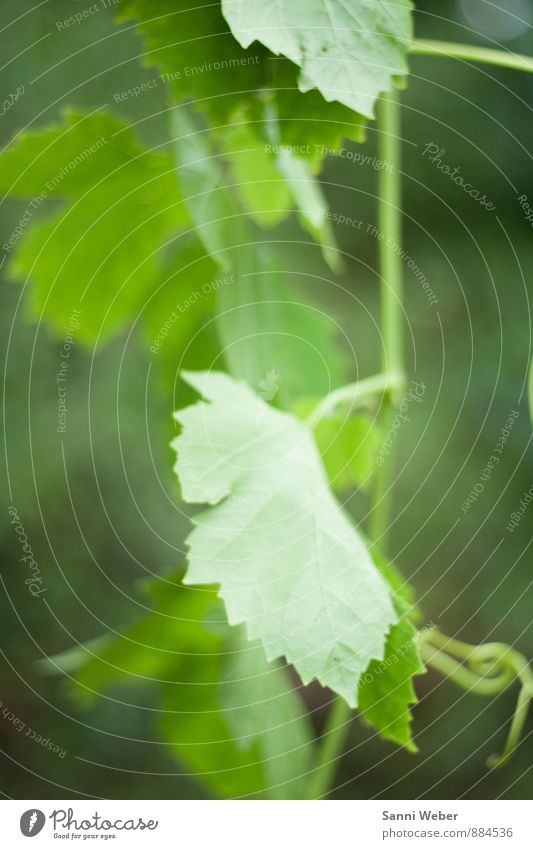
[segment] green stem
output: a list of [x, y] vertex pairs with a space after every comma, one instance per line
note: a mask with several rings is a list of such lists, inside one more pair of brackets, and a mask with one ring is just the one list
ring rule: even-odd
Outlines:
[[351, 716], [351, 710], [347, 703], [340, 697], [336, 697], [329, 712], [324, 731], [322, 735], [316, 763], [312, 774], [309, 780], [307, 796], [308, 799], [320, 799], [329, 792], [337, 766], [337, 762], [342, 754]]
[[[402, 242], [401, 225], [401, 137], [399, 96], [395, 93], [382, 98], [378, 105], [378, 155], [381, 161], [388, 163], [391, 167], [380, 170], [378, 186], [378, 229], [379, 263], [381, 286], [382, 369], [385, 374], [400, 376], [400, 384], [404, 383], [403, 326], [402, 302], [403, 296], [402, 264], [399, 250]], [[374, 495], [370, 523], [369, 534], [373, 544], [380, 543], [382, 548], [389, 522], [391, 509], [391, 493], [393, 477], [393, 464], [390, 457], [375, 472]], [[381, 411], [381, 424], [385, 433], [391, 429], [395, 413], [393, 399], [389, 392], [384, 399]]]
[[478, 63], [487, 64], [529, 72], [533, 72], [533, 58], [522, 54], [517, 54], [497, 49], [487, 48], [458, 43], [433, 40], [415, 39], [410, 46], [410, 53], [455, 58]]
[[[402, 279], [402, 267], [399, 251], [401, 240], [401, 214], [400, 159], [401, 149], [399, 100], [396, 93], [382, 98], [378, 105], [379, 157], [392, 167], [379, 171], [378, 196], [378, 232], [382, 335], [383, 341], [382, 374], [334, 392], [324, 399], [326, 410], [346, 399], [354, 402], [354, 393], [360, 399], [370, 387], [374, 392], [384, 392], [381, 415], [387, 421], [394, 417], [394, 401], [392, 395], [404, 384], [402, 326], [403, 322], [402, 305], [403, 290]], [[308, 798], [313, 799], [327, 795], [333, 781], [338, 759], [342, 754], [351, 716], [351, 709], [339, 695], [333, 703], [324, 732], [318, 747], [317, 760], [308, 790]], [[390, 501], [390, 461], [378, 468], [375, 474], [376, 486], [372, 516], [376, 535], [370, 535], [373, 540], [383, 536], [388, 524]], [[319, 413], [315, 410], [311, 417], [315, 424], [325, 412], [323, 406]]]
[[399, 253], [402, 239], [401, 204], [401, 135], [399, 102], [397, 92], [385, 96], [378, 102], [378, 157], [391, 167], [379, 170], [378, 183], [378, 226], [379, 266], [381, 278], [381, 310], [383, 346], [382, 357], [383, 371], [395, 374], [403, 374], [403, 317], [402, 310], [403, 294], [402, 263]]
[[401, 385], [401, 374], [383, 373], [337, 388], [324, 397], [313, 411], [307, 420], [308, 427], [313, 430], [323, 417], [331, 414], [336, 407], [343, 403], [349, 403], [351, 409], [372, 397], [379, 394], [392, 392]]

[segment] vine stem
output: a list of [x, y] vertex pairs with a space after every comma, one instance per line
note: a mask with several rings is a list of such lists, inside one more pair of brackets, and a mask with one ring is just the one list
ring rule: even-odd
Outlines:
[[348, 403], [352, 409], [375, 395], [392, 392], [401, 385], [402, 378], [400, 374], [384, 372], [337, 388], [323, 398], [307, 419], [308, 428], [312, 429], [318, 425], [322, 418], [332, 413], [335, 408], [341, 404]]
[[[382, 346], [382, 369], [386, 374], [399, 376], [398, 385], [404, 384], [403, 329], [402, 303], [403, 299], [403, 283], [400, 250], [402, 240], [401, 229], [401, 133], [399, 100], [396, 92], [381, 99], [378, 105], [378, 157], [392, 167], [380, 169], [378, 187], [378, 256], [380, 275]], [[382, 540], [389, 525], [391, 489], [393, 465], [390, 457], [376, 470], [373, 502], [370, 519], [369, 535], [374, 545]], [[391, 430], [394, 413], [394, 401], [392, 393], [385, 394], [381, 411], [381, 421], [384, 432]]]
[[434, 629], [429, 629], [422, 637], [419, 645], [423, 660], [466, 691], [483, 696], [494, 695], [503, 691], [516, 680], [521, 684], [516, 706], [504, 749], [500, 755], [492, 755], [487, 762], [487, 766], [492, 769], [502, 766], [509, 760], [519, 742], [533, 695], [533, 672], [525, 656], [506, 644], [493, 642], [475, 646], [451, 638]]
[[[311, 429], [338, 404], [347, 401], [358, 403], [362, 398], [380, 391], [384, 393], [381, 417], [385, 430], [394, 417], [394, 393], [404, 382], [402, 319], [403, 285], [400, 254], [401, 238], [401, 187], [400, 174], [401, 150], [399, 96], [394, 93], [383, 97], [378, 104], [379, 157], [393, 167], [379, 171], [378, 198], [378, 219], [379, 265], [381, 277], [381, 314], [383, 341], [382, 374], [336, 390], [320, 402], [307, 421]], [[487, 764], [494, 768], [506, 762], [516, 747], [533, 694], [533, 674], [525, 658], [509, 647], [498, 644], [470, 646], [431, 631], [432, 646], [425, 639], [421, 645], [425, 660], [461, 686], [486, 695], [502, 691], [517, 677], [522, 685], [506, 745], [501, 755], [490, 758]], [[315, 766], [308, 787], [308, 799], [322, 798], [329, 792], [348, 731], [351, 711], [343, 698], [337, 697], [332, 705], [319, 746]], [[533, 73], [533, 58], [500, 50], [442, 41], [415, 39], [410, 46], [411, 53], [453, 58], [525, 71]], [[389, 523], [393, 467], [390, 460], [377, 469], [369, 531], [373, 544], [383, 543]], [[443, 641], [448, 649], [455, 658], [443, 651]]]
[[312, 774], [307, 787], [307, 799], [320, 799], [327, 794], [331, 786], [337, 766], [338, 759], [341, 755], [345, 742], [351, 716], [351, 709], [341, 696], [337, 696], [331, 706], [323, 733], [321, 737], [317, 757]]
[[410, 45], [410, 52], [416, 54], [438, 56], [460, 59], [478, 63], [494, 65], [533, 73], [533, 57], [497, 49], [474, 46], [466, 44], [434, 40], [414, 39]]
[[[378, 104], [378, 156], [392, 167], [379, 171], [378, 194], [378, 231], [382, 340], [382, 373], [376, 376], [330, 393], [312, 414], [311, 425], [316, 424], [324, 414], [341, 402], [360, 400], [365, 394], [382, 392], [381, 419], [389, 423], [394, 414], [394, 395], [404, 385], [402, 323], [402, 299], [403, 293], [402, 268], [399, 249], [401, 244], [401, 200], [400, 177], [401, 158], [400, 107], [398, 95], [394, 93], [382, 97]], [[343, 752], [352, 714], [351, 707], [338, 695], [332, 704], [318, 748], [316, 762], [308, 786], [308, 798], [313, 799], [326, 796], [331, 787], [339, 759]], [[376, 469], [373, 501], [371, 538], [374, 542], [386, 532], [390, 506], [390, 457], [388, 462]]]

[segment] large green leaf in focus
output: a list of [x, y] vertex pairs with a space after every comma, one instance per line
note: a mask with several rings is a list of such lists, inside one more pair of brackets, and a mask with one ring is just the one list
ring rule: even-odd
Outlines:
[[261, 0], [222, 0], [223, 14], [235, 37], [245, 49], [257, 41], [275, 54], [285, 56], [301, 68], [298, 87], [304, 92], [317, 88], [327, 101], [337, 101], [368, 117], [373, 117], [375, 101], [381, 92], [390, 90], [394, 79], [403, 76], [407, 71], [406, 55], [411, 37], [411, 0], [280, 0], [272, 5]]
[[[188, 221], [170, 153], [146, 149], [128, 125], [108, 114], [86, 114], [68, 111], [58, 126], [23, 134], [0, 155], [0, 189], [11, 196], [27, 198], [27, 221], [9, 249], [9, 272], [13, 278], [30, 280], [29, 299], [32, 316], [38, 318], [43, 312], [49, 324], [64, 335], [73, 309], [79, 309], [77, 339], [89, 341], [118, 329], [131, 320], [143, 306], [146, 296], [161, 273], [163, 262], [161, 246]], [[47, 206], [50, 199], [59, 199], [51, 209]]]
[[387, 631], [397, 619], [385, 580], [374, 565], [362, 538], [332, 496], [321, 460], [310, 433], [294, 416], [275, 410], [243, 384], [221, 373], [186, 373], [185, 378], [206, 400], [175, 413], [184, 430], [173, 443], [178, 455], [176, 467], [185, 501], [215, 505], [194, 517], [196, 527], [189, 538], [189, 566], [186, 577], [187, 584], [219, 584], [230, 624], [246, 623], [248, 639], [260, 639], [268, 660], [284, 657], [294, 665], [305, 684], [315, 678], [344, 697], [350, 706], [356, 706], [358, 679], [372, 659], [383, 657]]

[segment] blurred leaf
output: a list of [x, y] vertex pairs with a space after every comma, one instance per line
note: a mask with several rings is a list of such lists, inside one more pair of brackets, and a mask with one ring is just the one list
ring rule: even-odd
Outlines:
[[188, 209], [206, 249], [232, 276], [231, 282], [217, 289], [218, 327], [226, 361], [233, 375], [246, 380], [256, 388], [269, 372], [275, 370], [280, 375], [278, 399], [283, 406], [300, 395], [323, 394], [343, 380], [339, 357], [330, 357], [326, 363], [322, 352], [333, 350], [335, 325], [287, 280], [280, 250], [262, 241], [262, 236], [240, 209], [233, 193], [228, 187], [220, 158], [207, 145], [204, 135], [183, 106], [174, 110], [173, 125], [174, 143], [180, 181]]
[[243, 49], [234, 37], [222, 15], [220, 4], [204, 0], [194, 6], [169, 0], [122, 0], [118, 20], [137, 19], [139, 29], [145, 39], [146, 51], [143, 60], [145, 65], [157, 67], [176, 100], [190, 102], [194, 109], [208, 115], [215, 133], [218, 126], [232, 123], [236, 113], [244, 111], [249, 120], [262, 121], [266, 102], [275, 102], [281, 124], [281, 141], [303, 148], [300, 153], [316, 160], [322, 156], [315, 148], [338, 146], [344, 136], [357, 140], [363, 140], [361, 117], [339, 103], [329, 103], [315, 90], [303, 95], [298, 89], [297, 80], [298, 68], [285, 59], [275, 57], [258, 43], [250, 49]]
[[[39, 318], [42, 310], [49, 324], [64, 334], [73, 309], [80, 309], [78, 338], [87, 342], [118, 329], [138, 313], [162, 268], [158, 252], [164, 242], [188, 221], [169, 153], [148, 151], [138, 140], [129, 126], [107, 114], [83, 114], [70, 111], [64, 114], [62, 125], [24, 134], [0, 155], [2, 190], [14, 196], [33, 197], [28, 206], [28, 223], [15, 243], [15, 252], [9, 264], [10, 275], [17, 278], [30, 278], [29, 300], [33, 317]], [[59, 196], [65, 200], [60, 208], [43, 220], [32, 218], [49, 197]]]
[[213, 124], [225, 123], [241, 102], [256, 98], [256, 94], [264, 84], [268, 52], [263, 48], [243, 50], [231, 34], [221, 12], [220, 3], [209, 0], [199, 0], [193, 5], [177, 0], [122, 0], [118, 17], [120, 21], [136, 19], [146, 45], [143, 64], [156, 67], [162, 71], [162, 77], [178, 102], [187, 99], [196, 109], [208, 114]]
[[276, 55], [283, 55], [300, 67], [299, 88], [304, 92], [317, 87], [327, 101], [338, 101], [362, 115], [373, 117], [374, 102], [381, 92], [390, 90], [393, 78], [407, 73], [406, 55], [411, 37], [411, 0], [354, 0], [349, 4], [334, 0], [326, 4], [320, 0], [307, 0], [304, 15], [302, 8], [290, 0], [280, 0], [274, 5], [265, 4], [262, 0], [222, 0], [223, 14], [237, 40], [245, 49], [257, 41], [269, 48]]
[[[145, 335], [150, 353], [157, 354], [157, 359], [162, 361], [172, 381], [183, 366], [183, 358], [193, 350], [196, 358], [196, 338], [212, 318], [216, 290], [228, 280], [199, 241], [193, 238], [188, 240], [171, 252], [153, 285], [153, 291], [147, 299], [143, 311]], [[205, 345], [204, 333], [200, 341]]]
[[267, 150], [264, 141], [256, 136], [251, 126], [244, 123], [232, 125], [223, 135], [223, 150], [230, 163], [237, 192], [248, 214], [262, 226], [269, 227], [275, 226], [290, 213], [291, 196], [284, 177], [276, 165], [275, 159]]
[[302, 225], [320, 246], [325, 260], [333, 271], [340, 274], [344, 269], [344, 263], [337, 246], [333, 230], [327, 217], [328, 205], [319, 182], [315, 178], [308, 162], [294, 155], [290, 150], [282, 148], [278, 156], [278, 168], [285, 177], [291, 193], [299, 211], [299, 220]]
[[246, 643], [242, 631], [239, 640], [235, 640], [236, 651], [229, 656], [225, 671], [225, 676], [220, 689], [224, 715], [236, 741], [246, 748], [255, 740], [259, 741], [269, 782], [271, 798], [304, 798], [307, 773], [310, 767], [312, 735], [310, 722], [286, 672], [275, 663], [267, 664], [263, 650], [259, 643]]
[[244, 379], [257, 391], [269, 373], [276, 372], [277, 392], [269, 398], [286, 409], [296, 398], [310, 394], [322, 395], [343, 381], [342, 362], [336, 351], [334, 334], [336, 326], [322, 311], [318, 305], [313, 305], [306, 293], [288, 282], [283, 263], [283, 256], [272, 246], [259, 242], [241, 246], [234, 256], [234, 280], [232, 285], [221, 288], [218, 293], [218, 325], [227, 363], [233, 376]]
[[344, 416], [339, 414], [322, 418], [313, 430], [313, 434], [321, 455], [331, 484], [334, 489], [342, 491], [352, 488], [367, 486], [375, 469], [375, 462], [381, 443], [380, 431], [373, 420], [363, 415]]
[[247, 212], [263, 227], [273, 227], [289, 214], [293, 201], [301, 224], [321, 247], [325, 260], [334, 271], [341, 272], [344, 268], [341, 256], [337, 248], [333, 230], [326, 215], [328, 205], [320, 184], [315, 177], [307, 160], [294, 154], [287, 146], [280, 144], [279, 124], [269, 121], [269, 128], [276, 127], [273, 137], [276, 143], [267, 144], [250, 125], [244, 123], [236, 124], [223, 134], [224, 151], [230, 162], [237, 191]]
[[242, 633], [229, 642], [227, 655], [214, 655], [202, 659], [201, 665], [193, 656], [181, 667], [186, 681], [194, 681], [194, 686], [182, 682], [164, 686], [163, 692], [164, 713], [158, 722], [167, 741], [194, 772], [217, 792], [229, 796], [266, 794], [271, 798], [303, 798], [311, 751], [311, 731], [308, 719], [285, 671], [278, 664], [268, 664], [261, 649], [246, 642]]
[[376, 568], [361, 537], [331, 495], [320, 459], [309, 431], [291, 415], [274, 410], [244, 385], [219, 372], [187, 373], [186, 380], [207, 400], [175, 413], [184, 430], [173, 443], [178, 455], [176, 467], [185, 501], [217, 505], [195, 516], [195, 529], [189, 537], [189, 567], [186, 578], [188, 584], [219, 584], [230, 624], [246, 623], [249, 639], [261, 639], [268, 660], [284, 656], [293, 664], [305, 683], [315, 678], [355, 706], [358, 680], [372, 658], [384, 655], [386, 632], [396, 619], [386, 584]]
[[235, 634], [228, 626], [221, 606], [213, 592], [183, 587], [178, 575], [144, 583], [154, 603], [154, 611], [114, 636], [110, 635], [50, 659], [46, 663], [48, 670], [58, 666], [73, 676], [76, 693], [82, 698], [92, 697], [110, 684], [157, 684], [160, 688], [163, 710], [158, 713], [157, 726], [177, 758], [217, 793], [230, 796], [268, 793], [275, 798], [300, 798], [303, 794], [303, 783], [309, 764], [311, 737], [309, 723], [286, 672], [277, 665], [267, 663], [261, 650], [245, 642], [244, 633]]
[[171, 118], [173, 150], [178, 175], [187, 208], [195, 226], [197, 234], [207, 250], [220, 265], [230, 267], [232, 258], [231, 251], [240, 245], [237, 229], [241, 226], [241, 220], [245, 220], [232, 192], [228, 188], [226, 175], [222, 166], [222, 156], [210, 142], [208, 132], [187, 107], [182, 105], [172, 110]]
[[338, 150], [344, 137], [359, 142], [364, 142], [366, 138], [366, 119], [346, 106], [336, 101], [326, 102], [318, 90], [313, 89], [303, 94], [299, 89], [298, 84], [299, 68], [290, 61], [281, 57], [272, 59], [270, 63], [270, 83], [272, 95], [269, 101], [272, 105], [279, 123], [280, 131], [279, 142], [291, 148], [295, 154], [306, 157], [316, 170], [319, 170], [321, 161], [329, 151]]
[[179, 582], [182, 572], [155, 581], [145, 582], [146, 589], [151, 596], [155, 609], [142, 618], [137, 619], [119, 632], [111, 633], [52, 657], [41, 663], [41, 668], [48, 672], [63, 671], [72, 674], [73, 695], [84, 701], [90, 701], [110, 683], [119, 680], [125, 685], [155, 683], [181, 662], [182, 655], [191, 651], [200, 654], [218, 650], [221, 636], [204, 625], [210, 608], [217, 603], [213, 593], [183, 587]]

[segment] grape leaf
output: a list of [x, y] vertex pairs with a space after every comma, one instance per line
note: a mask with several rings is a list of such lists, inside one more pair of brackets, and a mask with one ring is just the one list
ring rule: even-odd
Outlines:
[[236, 123], [222, 135], [224, 151], [230, 163], [237, 190], [248, 213], [262, 226], [275, 226], [291, 212], [291, 199], [294, 204], [301, 224], [321, 246], [324, 258], [333, 271], [341, 272], [344, 268], [332, 228], [326, 214], [328, 205], [320, 184], [315, 177], [308, 159], [294, 154], [291, 148], [280, 143], [279, 123], [272, 120], [269, 125], [274, 143], [267, 143], [246, 123]]
[[275, 393], [267, 397], [286, 409], [299, 397], [311, 394], [325, 395], [333, 386], [343, 382], [341, 358], [336, 354], [326, 360], [323, 351], [336, 352], [335, 325], [310, 299], [308, 295], [289, 283], [286, 276], [283, 252], [272, 245], [254, 241], [244, 244], [235, 252], [233, 262], [233, 284], [218, 290], [218, 310], [217, 323], [226, 361], [233, 376], [245, 380], [258, 391], [268, 374], [275, 373]]
[[178, 456], [175, 469], [180, 479], [184, 501], [216, 505], [194, 517], [196, 527], [190, 536], [186, 584], [219, 584], [230, 624], [246, 623], [249, 639], [260, 639], [268, 660], [285, 656], [306, 683], [315, 678], [344, 697], [350, 706], [355, 706], [358, 680], [373, 658], [383, 656], [386, 634], [396, 617], [385, 581], [375, 567], [363, 541], [332, 496], [315, 444], [306, 428], [295, 417], [272, 408], [246, 386], [221, 373], [186, 373], [185, 378], [206, 400], [174, 414], [184, 428], [173, 444]]
[[358, 704], [363, 720], [375, 727], [381, 737], [406, 747], [409, 751], [416, 752], [417, 748], [412, 738], [410, 706], [418, 701], [412, 682], [413, 676], [421, 674], [425, 671], [418, 649], [417, 640], [417, 630], [408, 618], [404, 618], [392, 627], [387, 639], [384, 658], [380, 661], [372, 661], [361, 678], [358, 690]]
[[390, 740], [413, 752], [418, 751], [412, 737], [411, 725], [412, 719], [410, 708], [418, 701], [413, 684], [413, 677], [426, 671], [418, 649], [418, 633], [414, 623], [421, 615], [416, 603], [412, 589], [396, 566], [391, 562], [385, 560], [375, 550], [372, 558], [391, 588], [394, 606], [399, 619], [398, 623], [393, 625], [387, 637], [385, 656], [382, 661], [373, 660], [359, 681], [358, 705], [364, 722], [375, 727], [382, 738]]
[[269, 782], [269, 797], [274, 798], [304, 798], [307, 773], [310, 768], [312, 733], [307, 715], [302, 714], [302, 703], [297, 697], [287, 673], [276, 664], [267, 664], [261, 645], [257, 642], [247, 644], [242, 631], [232, 644], [236, 650], [229, 656], [220, 690], [220, 697], [223, 713], [237, 743], [246, 749], [255, 739], [260, 742]]
[[241, 211], [227, 182], [219, 157], [207, 145], [204, 134], [184, 107], [178, 107], [173, 114], [174, 145], [180, 181], [189, 212], [197, 228], [197, 234], [213, 257], [232, 275], [230, 284], [217, 288], [217, 322], [225, 358], [232, 373], [237, 377], [244, 378], [256, 389], [269, 372], [276, 371], [280, 375], [278, 401], [285, 406], [301, 394], [324, 394], [335, 384], [342, 381], [342, 369], [339, 357], [333, 357], [333, 364], [324, 360], [322, 352], [333, 348], [335, 324], [323, 315], [321, 310], [302, 297], [297, 289], [289, 284], [282, 263], [281, 250], [262, 241], [261, 233]]
[[[327, 218], [327, 201], [307, 162], [276, 145], [263, 143], [250, 128], [241, 123], [222, 134], [224, 149], [232, 167], [234, 180], [228, 179], [223, 166], [223, 158], [207, 140], [207, 134], [185, 106], [173, 110], [172, 121], [174, 148], [180, 182], [190, 214], [206, 247], [221, 264], [232, 264], [228, 252], [257, 237], [252, 226], [243, 218], [233, 190], [232, 182], [237, 182], [236, 188], [244, 202], [245, 210], [261, 222], [276, 223], [288, 213], [289, 195], [294, 201], [302, 224], [321, 246], [325, 259], [333, 270], [339, 270], [340, 260], [332, 229]], [[256, 198], [257, 185], [263, 186]]]
[[216, 793], [224, 795], [267, 795], [272, 798], [302, 798], [311, 750], [311, 730], [298, 696], [285, 670], [276, 664], [268, 664], [259, 648], [244, 642], [242, 633], [229, 628], [220, 604], [212, 591], [182, 587], [179, 574], [145, 584], [155, 610], [114, 636], [109, 635], [45, 661], [48, 670], [58, 668], [70, 673], [74, 684], [73, 692], [84, 701], [113, 686], [158, 686], [163, 709], [159, 711], [155, 725], [179, 761]]
[[227, 122], [238, 104], [251, 98], [255, 101], [257, 92], [265, 84], [269, 54], [264, 48], [257, 46], [252, 50], [244, 50], [232, 36], [221, 12], [220, 4], [211, 0], [198, 0], [193, 4], [177, 0], [123, 0], [117, 18], [122, 21], [136, 19], [147, 46], [142, 63], [162, 69], [162, 77], [178, 101], [187, 100], [197, 109], [208, 114], [214, 125]]
[[361, 143], [366, 140], [366, 119], [343, 104], [333, 101], [328, 103], [316, 88], [303, 94], [298, 87], [298, 79], [299, 69], [292, 62], [280, 57], [271, 61], [270, 102], [279, 124], [279, 142], [291, 148], [295, 154], [307, 157], [317, 170], [329, 149], [337, 150], [345, 137]]
[[276, 663], [268, 664], [257, 645], [246, 643], [244, 633], [240, 632], [218, 650], [228, 652], [224, 656], [214, 653], [199, 663], [194, 655], [183, 666], [181, 671], [186, 673], [185, 681], [193, 681], [195, 686], [179, 683], [164, 686], [163, 703], [166, 711], [158, 722], [165, 738], [196, 773], [219, 793], [232, 796], [251, 795], [267, 793], [270, 798], [303, 798], [305, 790], [305, 781], [310, 762], [312, 736], [308, 719], [285, 671]]
[[[143, 304], [142, 317], [148, 351], [155, 355], [167, 372], [170, 385], [174, 382], [179, 369], [183, 367], [183, 356], [192, 354], [194, 349], [195, 367], [199, 367], [197, 359], [196, 340], [205, 347], [205, 334], [200, 335], [202, 327], [208, 327], [212, 317], [217, 287], [225, 285], [227, 279], [197, 239], [180, 239], [176, 249], [169, 252], [159, 275], [154, 281], [152, 291]], [[208, 365], [213, 359], [208, 357], [199, 361]]]
[[411, 37], [411, 0], [351, 0], [347, 3], [340, 0], [306, 0], [305, 4], [298, 4], [291, 0], [279, 0], [274, 5], [266, 4], [260, 0], [222, 0], [222, 11], [235, 37], [245, 49], [257, 41], [277, 55], [283, 55], [301, 68], [299, 87], [302, 92], [317, 88], [327, 101], [337, 101], [365, 116], [372, 118], [375, 101], [381, 92], [390, 90], [392, 81], [407, 73], [406, 55]]
[[[188, 221], [170, 154], [146, 150], [127, 125], [107, 114], [84, 114], [71, 111], [64, 113], [62, 125], [24, 134], [0, 155], [0, 190], [13, 196], [30, 197], [28, 220], [15, 244], [8, 268], [13, 278], [30, 278], [29, 300], [33, 317], [39, 317], [43, 310], [49, 324], [64, 334], [72, 309], [81, 309], [77, 339], [88, 341], [120, 328], [138, 312], [161, 270], [158, 248]], [[62, 198], [62, 205], [43, 219], [39, 212], [49, 198]]]
[[186, 100], [198, 111], [208, 115], [215, 133], [218, 126], [232, 123], [236, 112], [245, 112], [249, 120], [263, 121], [265, 103], [275, 103], [281, 126], [281, 142], [299, 147], [302, 154], [317, 160], [317, 150], [327, 147], [338, 147], [345, 136], [360, 142], [364, 137], [361, 117], [339, 103], [329, 103], [315, 90], [305, 94], [298, 91], [297, 79], [298, 69], [290, 62], [275, 57], [262, 46], [256, 45], [250, 50], [243, 49], [231, 32], [222, 14], [220, 4], [206, 0], [192, 5], [169, 0], [123, 0], [118, 17], [121, 21], [135, 19], [147, 45], [143, 61], [145, 65], [159, 67], [162, 78], [178, 102]]
[[291, 199], [289, 188], [277, 167], [274, 157], [269, 153], [263, 140], [255, 135], [250, 125], [236, 123], [225, 132], [222, 137], [224, 152], [230, 163], [238, 194], [246, 211], [262, 226], [273, 227], [289, 214]]
[[344, 263], [337, 245], [333, 229], [327, 217], [328, 205], [319, 182], [314, 177], [309, 163], [302, 158], [294, 155], [290, 149], [282, 148], [277, 157], [278, 170], [284, 175], [291, 194], [299, 212], [299, 219], [301, 224], [312, 236], [321, 247], [322, 253], [326, 262], [333, 271], [337, 273], [344, 271]]
[[345, 416], [337, 414], [323, 417], [313, 429], [313, 434], [318, 447], [332, 487], [341, 492], [354, 487], [366, 488], [375, 469], [376, 459], [381, 443], [379, 428], [368, 416], [362, 415]]

